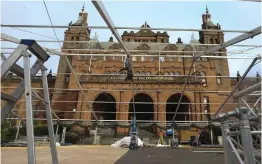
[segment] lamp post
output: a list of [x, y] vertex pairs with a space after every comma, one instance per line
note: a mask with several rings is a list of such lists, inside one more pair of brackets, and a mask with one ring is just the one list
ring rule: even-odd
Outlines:
[[[211, 120], [210, 111], [209, 101], [208, 97], [204, 97], [204, 110], [206, 117], [207, 121], [210, 121]], [[210, 128], [211, 143], [213, 146], [213, 134], [212, 125]]]
[[[76, 109], [74, 109], [76, 108], [72, 109], [74, 113], [73, 114], [73, 118], [76, 118]], [[80, 117], [80, 119], [81, 119], [81, 118]]]

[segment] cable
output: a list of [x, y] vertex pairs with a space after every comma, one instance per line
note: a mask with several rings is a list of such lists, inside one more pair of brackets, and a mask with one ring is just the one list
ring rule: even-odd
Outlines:
[[[29, 31], [17, 28], [13, 27], [11, 28], [18, 30], [29, 33], [34, 34], [40, 36], [41, 36], [52, 39], [57, 39], [52, 37], [51, 37], [37, 33], [36, 33]], [[14, 47], [14, 49], [15, 49], [15, 48]]]
[[[79, 54], [63, 53], [63, 55], [55, 53], [48, 53], [49, 55], [68, 56], [87, 56], [104, 57], [122, 57], [127, 56], [124, 54], [92, 54], [94, 53], [88, 54]], [[180, 58], [178, 57], [187, 58], [194, 58], [194, 56], [190, 55], [157, 55], [159, 56], [153, 55], [143, 55], [145, 54], [139, 55], [134, 55], [134, 54], [131, 56], [136, 57], [165, 57]], [[236, 57], [226, 56], [213, 56], [203, 55], [202, 58], [207, 58], [224, 59], [253, 59], [256, 57], [254, 56]], [[11, 54], [11, 52], [2, 52], [1, 50], [1, 53], [6, 54]], [[175, 62], [173, 61], [163, 61], [166, 62]], [[91, 61], [99, 61], [94, 59]], [[121, 60], [114, 60], [117, 61], [123, 61]], [[142, 62], [147, 62], [146, 60]], [[251, 53], [249, 54], [253, 54], [255, 53]], [[257, 54], [260, 55], [262, 54]], [[30, 52], [29, 54], [31, 54]], [[247, 54], [246, 52], [245, 54]], [[104, 61], [106, 61], [105, 59]]]
[[[247, 60], [246, 58], [244, 62], [240, 67], [239, 72], [244, 68], [245, 67], [243, 67]], [[261, 60], [261, 59], [253, 65], [253, 67], [262, 61]]]
[[[116, 49], [115, 50], [111, 49], [105, 49], [101, 50], [95, 49], [91, 49], [89, 48], [90, 46], [89, 47], [85, 49], [86, 48], [80, 49], [57, 49], [53, 48], [55, 49], [49, 49], [52, 50], [58, 50], [62, 51], [60, 50], [69, 51], [85, 51], [83, 50], [90, 51], [95, 51], [93, 52], [97, 51], [110, 52], [123, 52], [122, 50]], [[244, 52], [251, 51], [248, 49], [244, 49], [246, 50], [238, 50], [222, 52], [214, 52], [210, 54], [212, 54], [216, 53], [217, 54], [228, 54], [237, 55], [239, 51], [241, 55], [242, 54], [258, 54], [261, 52], [243, 53]], [[168, 53], [168, 52], [170, 53], [179, 52], [181, 51], [165, 51], [151, 50], [147, 51], [143, 50], [128, 50], [131, 52], [141, 52], [145, 53], [146, 51], [146, 53], [155, 52], [161, 52], [165, 53], [164, 52]], [[17, 49], [14, 47], [1, 47], [1, 49], [5, 49], [10, 50]], [[186, 53], [200, 52], [204, 52], [202, 51], [182, 51]], [[260, 47], [262, 46], [258, 46], [254, 48], [253, 49]], [[230, 56], [232, 55], [228, 55], [226, 56]]]
[[[55, 110], [53, 109], [54, 112], [65, 113], [81, 113], [79, 112], [85, 113], [89, 113], [92, 111], [71, 111], [59, 110]], [[193, 112], [179, 112], [177, 113], [182, 115], [187, 114], [195, 114], [193, 115], [202, 114], [216, 114], [214, 113], [209, 113]], [[141, 114], [150, 114], [155, 113], [164, 114], [162, 113], [169, 114], [173, 114], [173, 112], [136, 112], [134, 113]], [[118, 111], [113, 112], [105, 111], [95, 111], [95, 113], [116, 113], [114, 114], [121, 113], [129, 113], [127, 114], [131, 113], [131, 114], [135, 112], [116, 112]], [[13, 109], [13, 111], [19, 111], [24, 110], [26, 109]], [[41, 112], [45, 112], [45, 110], [34, 110], [32, 111]]]
[[[64, 56], [64, 55], [60, 57], [64, 57], [65, 60], [72, 72], [74, 76], [75, 80], [77, 84], [80, 89], [83, 96], [84, 98], [86, 94], [84, 93], [83, 89], [76, 76], [74, 73], [74, 71], [71, 64], [70, 63], [69, 58], [68, 60], [67, 56]], [[54, 28], [51, 18], [49, 14], [48, 9], [46, 5], [45, 0], [43, 0], [48, 16], [51, 24], [53, 28], [53, 30], [55, 34], [57, 41], [58, 39], [58, 38], [54, 29]], [[93, 110], [92, 109], [91, 105], [89, 104], [88, 104], [90, 108], [93, 112], [94, 113], [92, 113], [95, 118], [95, 120], [99, 121], [98, 120]], [[62, 49], [61, 45], [59, 43], [60, 48]]]
[[[134, 74], [135, 76], [140, 77], [187, 77], [187, 75], [182, 75], [178, 74], [180, 75], [171, 74], [165, 75], [165, 74], [163, 75], [159, 74], [161, 75], [154, 75], [150, 74], [152, 75], [146, 74]], [[98, 76], [98, 77], [105, 76], [125, 76], [124, 74], [120, 74], [110, 73], [105, 74], [101, 73], [102, 74], [91, 73], [93, 74], [85, 73], [75, 73], [76, 75], [91, 76], [95, 76], [93, 77]], [[223, 78], [230, 78], [232, 80], [236, 79], [238, 77], [226, 76], [205, 76], [205, 78], [218, 78], [216, 77]], [[57, 75], [69, 75], [72, 73], [50, 73], [48, 74]], [[13, 76], [13, 79], [20, 78], [17, 76]], [[169, 73], [174, 73], [174, 71], [169, 71]], [[250, 78], [258, 78], [256, 77], [247, 77]], [[196, 77], [193, 75], [189, 76], [192, 77]], [[40, 77], [40, 74], [37, 75]], [[257, 64], [260, 62], [255, 63]], [[201, 78], [200, 75], [199, 78]], [[52, 76], [55, 77], [57, 76]], [[139, 72], [138, 70], [137, 72]]]
[[[184, 29], [172, 28], [154, 28], [150, 27], [150, 30], [165, 31], [193, 31], [198, 32], [202, 31], [211, 32], [219, 32], [224, 33], [222, 32], [239, 33], [247, 33], [251, 31], [241, 30], [222, 30], [204, 29], [188, 29], [182, 28]], [[58, 26], [42, 25], [13, 25], [1, 24], [1, 27], [12, 27], [29, 28], [70, 28], [70, 26], [62, 26], [56, 25]], [[140, 30], [146, 30], [149, 28], [143, 27], [118, 27], [114, 26], [114, 28], [115, 30], [120, 29]], [[109, 27], [107, 26], [88, 26], [85, 28], [96, 29], [109, 29]], [[80, 28], [79, 26], [75, 26], [75, 28]]]
[[[145, 53], [173, 53], [173, 54], [168, 56], [179, 56], [179, 54], [174, 54], [176, 53], [183, 53], [181, 54], [188, 53], [203, 52], [205, 51], [195, 51], [197, 50], [191, 51], [177, 51], [179, 50], [174, 51], [158, 50], [128, 50], [131, 52], [142, 52], [144, 55], [142, 56], [147, 56], [151, 54], [144, 54]], [[95, 52], [122, 52], [124, 51], [120, 49], [89, 49], [90, 45], [85, 49], [50, 49], [53, 50], [75, 51], [84, 51], [82, 50], [90, 51], [91, 53], [91, 54]], [[262, 46], [258, 46], [254, 48], [251, 48], [243, 50], [228, 51], [224, 52], [219, 52], [221, 51], [215, 52], [210, 53], [213, 54], [230, 54], [234, 55], [239, 54], [258, 54], [261, 52], [254, 53], [256, 52], [248, 53], [243, 53], [249, 51], [256, 48], [260, 47]], [[15, 49], [17, 48], [3, 47], [0, 49]], [[78, 55], [86, 55], [82, 53]], [[115, 54], [118, 55], [124, 55], [122, 54]], [[168, 55], [169, 54], [164, 54], [164, 55]], [[160, 56], [158, 55], [153, 55], [156, 56]], [[92, 42], [88, 42], [91, 43], [92, 45]], [[89, 54], [90, 56], [90, 53], [86, 53]], [[105, 54], [109, 55], [107, 53]], [[164, 56], [163, 55], [159, 55], [162, 56]], [[140, 54], [135, 54], [138, 55]], [[231, 55], [226, 55], [229, 56]]]
[[[226, 55], [229, 56], [235, 55], [241, 53], [242, 55], [244, 51], [245, 52], [255, 49], [260, 48], [262, 47], [262, 45], [257, 46], [255, 47], [242, 50], [239, 50], [241, 51], [236, 50], [237, 52], [232, 53], [231, 55]], [[234, 53], [235, 53], [235, 54], [234, 55]]]
[[[34, 40], [40, 43], [43, 42], [55, 42], [72, 43], [88, 43], [92, 41], [93, 40], [87, 41], [76, 41], [62, 40], [56, 41], [58, 40]], [[200, 44], [194, 43], [189, 43], [187, 44], [180, 44], [181, 46], [185, 46], [189, 45], [194, 46], [216, 46], [221, 44], [204, 44], [198, 43]], [[231, 48], [231, 46], [234, 47], [257, 47], [261, 45], [241, 45], [235, 44], [237, 45], [230, 45]], [[159, 45], [163, 44], [167, 46], [167, 45], [171, 45], [176, 43], [161, 43], [157, 42], [152, 43], [144, 42], [144, 43], [147, 43], [154, 46], [155, 45]], [[143, 42], [124, 42], [125, 46], [127, 44], [134, 44], [138, 45], [139, 43], [143, 43]], [[111, 42], [102, 42], [104, 41], [98, 43], [104, 44], [117, 44], [117, 42], [109, 43]], [[136, 50], [137, 52], [142, 50]], [[5, 40], [0, 40], [3, 41], [7, 41]], [[114, 51], [118, 51], [120, 50], [116, 50]], [[58, 49], [61, 50], [61, 49], [62, 48]], [[152, 51], [150, 50], [149, 50], [150, 52]], [[78, 26], [73, 26], [76, 27]], [[135, 50], [130, 50], [133, 51]], [[83, 50], [85, 50], [84, 48]], [[145, 51], [144, 49], [143, 51]]]
[[[49, 18], [51, 24], [51, 28], [52, 28], [54, 33], [57, 40], [58, 42], [59, 39], [58, 38], [55, 30], [50, 16], [47, 6], [45, 2], [45, 0], [43, 0], [43, 2], [45, 6], [46, 11]], [[59, 42], [58, 43], [60, 48], [62, 48]]]
[[[132, 102], [124, 102], [112, 101], [114, 102], [106, 101], [76, 101], [64, 100], [66, 101], [60, 100], [62, 101], [51, 101], [54, 102], [63, 103], [67, 102], [72, 103], [77, 102], [75, 103], [80, 102], [97, 103], [99, 103], [104, 104], [102, 103], [109, 104], [118, 104], [116, 103], [121, 104], [127, 104], [134, 103]], [[134, 102], [136, 104], [154, 104], [173, 105], [178, 104], [178, 102], [171, 102], [173, 103], [165, 102]], [[193, 103], [195, 102], [186, 103], [183, 102], [179, 104], [186, 105], [188, 105], [193, 104], [195, 105], [206, 104], [204, 103], [197, 102]], [[222, 103], [220, 103], [208, 103], [211, 105], [218, 105]], [[32, 102], [42, 102], [39, 100], [32, 100]], [[25, 102], [25, 100], [18, 100], [18, 102]], [[226, 103], [229, 104], [239, 104], [237, 103]], [[254, 103], [252, 102], [247, 102], [250, 103]]]
[[[90, 88], [88, 89], [82, 89], [85, 91], [91, 91], [110, 92], [130, 91], [130, 89], [108, 89], [94, 88]], [[149, 92], [181, 92], [182, 90], [163, 89], [135, 89], [135, 91], [142, 92], [144, 91]], [[229, 93], [232, 91], [224, 91], [202, 90], [184, 90], [187, 92], [192, 92], [209, 93]], [[64, 91], [79, 91], [79, 89], [70, 89], [54, 88], [49, 88], [49, 90]], [[16, 87], [0, 87], [3, 89], [13, 89]], [[41, 90], [44, 88], [31, 88], [34, 90]]]

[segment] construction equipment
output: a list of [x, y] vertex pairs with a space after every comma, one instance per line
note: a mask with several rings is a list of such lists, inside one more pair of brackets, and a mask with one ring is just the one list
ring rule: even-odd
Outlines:
[[134, 150], [137, 149], [138, 145], [137, 142], [138, 144], [138, 140], [137, 133], [138, 135], [136, 124], [136, 117], [133, 117], [132, 123], [130, 137], [131, 135], [130, 139], [130, 143], [129, 148], [130, 150]]

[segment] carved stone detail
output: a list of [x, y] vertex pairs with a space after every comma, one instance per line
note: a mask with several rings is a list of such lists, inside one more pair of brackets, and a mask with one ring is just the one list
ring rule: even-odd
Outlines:
[[191, 45], [187, 45], [183, 50], [184, 51], [193, 51], [193, 47]]
[[136, 48], [138, 49], [136, 50], [150, 50], [150, 47], [146, 44], [142, 44]]
[[168, 45], [162, 50], [167, 51], [174, 51], [178, 50], [178, 47], [177, 46], [173, 44], [170, 44]]
[[122, 49], [121, 45], [117, 43], [116, 43], [112, 45], [108, 48], [111, 49]]

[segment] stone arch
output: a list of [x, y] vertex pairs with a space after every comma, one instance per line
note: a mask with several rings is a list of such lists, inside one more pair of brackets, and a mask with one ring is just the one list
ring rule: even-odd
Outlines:
[[[153, 121], [154, 119], [154, 101], [152, 97], [149, 94], [141, 92], [139, 93], [137, 93], [130, 101], [129, 106], [129, 112], [133, 112], [133, 98], [134, 98], [136, 112], [144, 112], [142, 113], [136, 113], [136, 119], [139, 120], [143, 121], [144, 120], [149, 121], [149, 120]], [[129, 113], [129, 118], [130, 120], [133, 116], [133, 113]], [[135, 103], [138, 102], [140, 103]], [[144, 102], [146, 103], [143, 103]]]
[[[190, 97], [185, 94], [184, 94], [182, 98], [182, 100], [177, 112], [181, 112], [179, 113], [177, 113], [175, 120], [176, 121], [187, 121], [191, 120], [191, 115], [189, 115], [189, 113], [191, 109], [191, 101]], [[166, 103], [166, 121], [172, 121], [173, 116], [178, 104], [181, 94], [179, 93], [174, 93], [167, 98]]]
[[115, 43], [111, 45], [108, 49], [122, 49], [121, 45], [119, 43]]
[[162, 50], [165, 51], [177, 51], [178, 49], [178, 47], [174, 44], [169, 44]]
[[[116, 99], [111, 93], [105, 92], [100, 92], [102, 93], [98, 93], [95, 97], [92, 106], [93, 109], [96, 113], [97, 118], [100, 120], [115, 120], [116, 118]], [[92, 114], [92, 119], [93, 121], [94, 117]]]
[[138, 50], [150, 50], [150, 47], [146, 44], [142, 44], [138, 46], [137, 49]]
[[[139, 93], [144, 94], [148, 94], [146, 95], [150, 96], [150, 98], [154, 101], [152, 102], [157, 102], [156, 99], [153, 94], [147, 91], [136, 91], [136, 94], [141, 94]], [[131, 95], [131, 99], [130, 102], [132, 100], [132, 96]]]
[[182, 50], [185, 51], [193, 51], [193, 47], [190, 45], [189, 45], [185, 46], [186, 47]]

